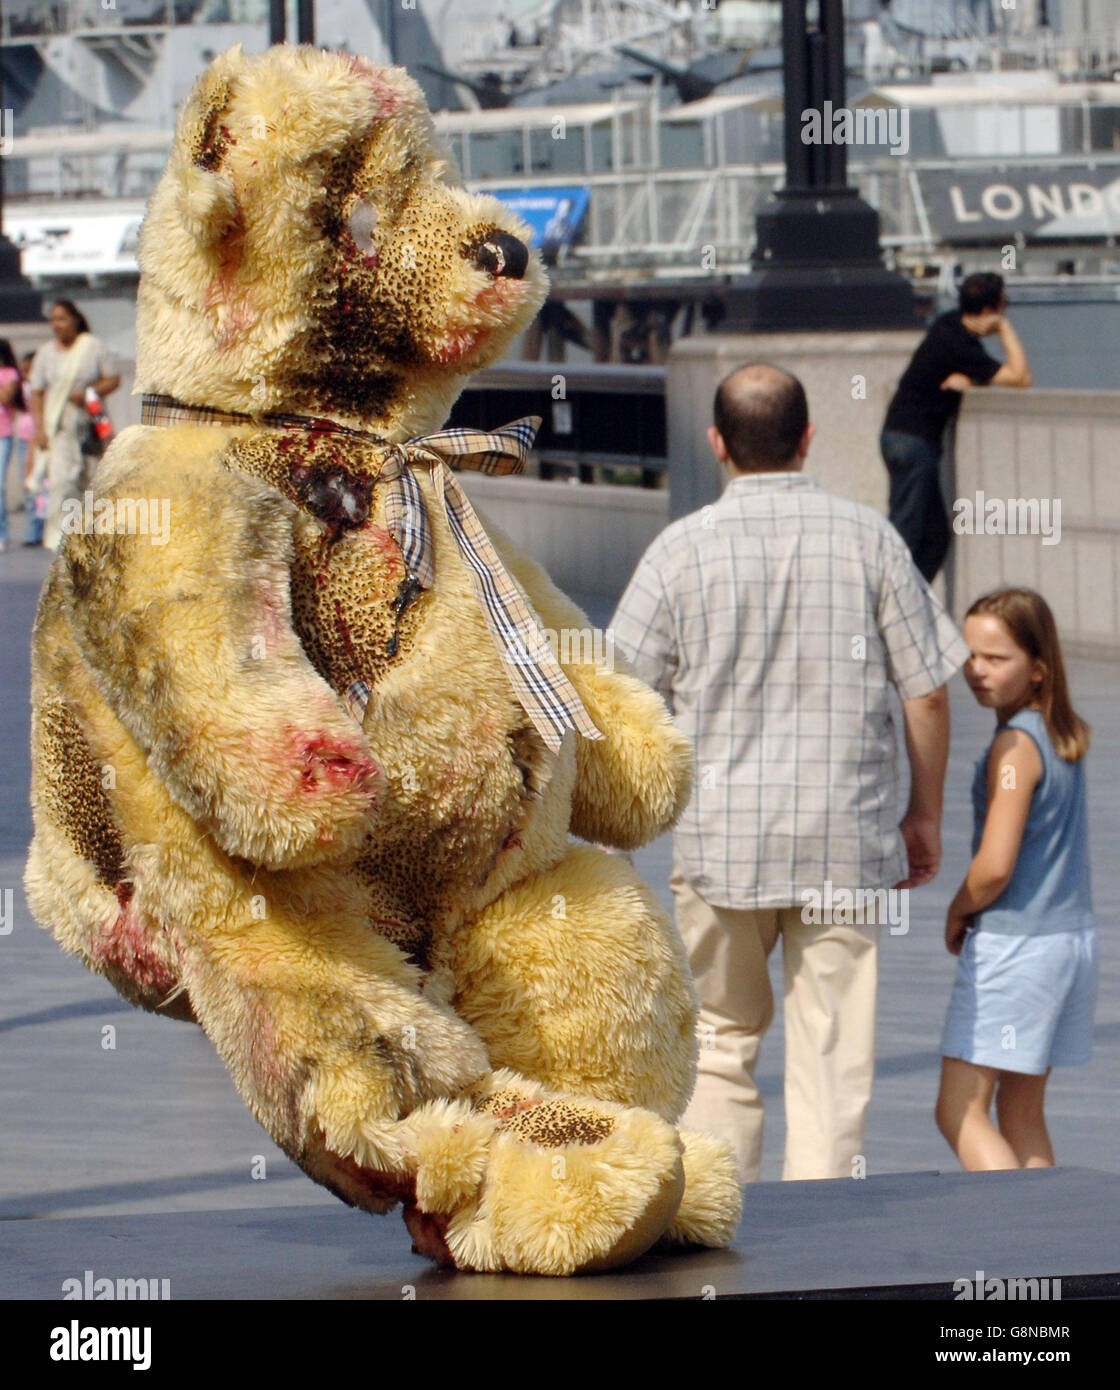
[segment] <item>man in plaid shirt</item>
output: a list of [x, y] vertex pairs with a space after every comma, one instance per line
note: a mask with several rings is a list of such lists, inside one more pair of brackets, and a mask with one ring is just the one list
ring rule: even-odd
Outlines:
[[[969, 656], [967, 646], [919, 573], [898, 533], [876, 511], [829, 494], [801, 470], [814, 433], [800, 381], [774, 366], [743, 366], [719, 385], [709, 441], [731, 478], [719, 501], [670, 525], [645, 552], [612, 621], [616, 645], [644, 680], [663, 693], [697, 752], [695, 791], [676, 831], [673, 888], [677, 918], [701, 999], [699, 1075], [684, 1123], [726, 1136], [735, 1147], [744, 1182], [758, 1179], [764, 1108], [753, 1078], [760, 1044], [774, 1013], [766, 959], [781, 936], [785, 979], [786, 1179], [850, 1177], [863, 1140], [873, 1074], [878, 932], [906, 914], [882, 911], [904, 889], [931, 881], [939, 869], [942, 795], [950, 736], [946, 683]], [[892, 684], [901, 699], [911, 779], [910, 802], [900, 825], [896, 733], [889, 693]]]

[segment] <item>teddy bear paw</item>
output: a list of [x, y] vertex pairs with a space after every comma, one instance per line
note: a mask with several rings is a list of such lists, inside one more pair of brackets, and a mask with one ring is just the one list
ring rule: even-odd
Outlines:
[[406, 1215], [417, 1248], [441, 1263], [453, 1262], [460, 1269], [558, 1275], [598, 1272], [629, 1262], [648, 1250], [667, 1230], [680, 1204], [685, 1184], [682, 1147], [673, 1127], [652, 1113], [615, 1104], [549, 1095], [531, 1084], [495, 1090], [477, 1105], [478, 1118], [488, 1115], [494, 1126], [482, 1179], [475, 1193], [447, 1217], [430, 1224]]
[[659, 1242], [659, 1248], [687, 1246], [722, 1248], [730, 1244], [738, 1227], [742, 1206], [742, 1192], [732, 1151], [726, 1141], [706, 1133], [681, 1128], [678, 1133], [683, 1143], [684, 1193], [676, 1214]]

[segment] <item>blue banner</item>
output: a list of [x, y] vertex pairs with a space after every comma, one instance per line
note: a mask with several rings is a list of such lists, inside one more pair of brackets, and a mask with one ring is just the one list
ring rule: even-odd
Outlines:
[[587, 210], [590, 191], [587, 186], [487, 190], [507, 205], [533, 230], [532, 245], [541, 249], [543, 255], [555, 254], [562, 247], [570, 246]]

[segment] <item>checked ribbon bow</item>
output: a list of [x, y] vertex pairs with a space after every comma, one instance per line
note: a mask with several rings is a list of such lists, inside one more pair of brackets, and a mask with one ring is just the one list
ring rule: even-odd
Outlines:
[[426, 467], [517, 698], [548, 747], [556, 752], [569, 728], [592, 740], [603, 737], [549, 646], [528, 603], [508, 573], [447, 460], [454, 459], [458, 469], [501, 475], [522, 473], [541, 418], [527, 416], [491, 432], [454, 427], [392, 445], [374, 434], [312, 417], [274, 413], [258, 415], [190, 406], [169, 397], [146, 395], [142, 399], [142, 424], [167, 425], [185, 422], [253, 424], [356, 436], [375, 444], [386, 454], [376, 480], [388, 488], [385, 503], [385, 527], [400, 547], [409, 573], [423, 590], [434, 584], [434, 545], [431, 523], [416, 469]]

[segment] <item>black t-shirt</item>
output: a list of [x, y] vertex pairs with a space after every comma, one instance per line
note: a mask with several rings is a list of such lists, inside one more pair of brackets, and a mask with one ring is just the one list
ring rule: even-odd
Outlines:
[[946, 425], [959, 411], [962, 395], [959, 391], [941, 390], [941, 384], [952, 372], [961, 372], [978, 385], [987, 385], [1002, 364], [986, 352], [979, 338], [963, 327], [959, 311], [949, 311], [935, 319], [904, 373], [887, 412], [883, 430], [915, 435], [939, 445]]

